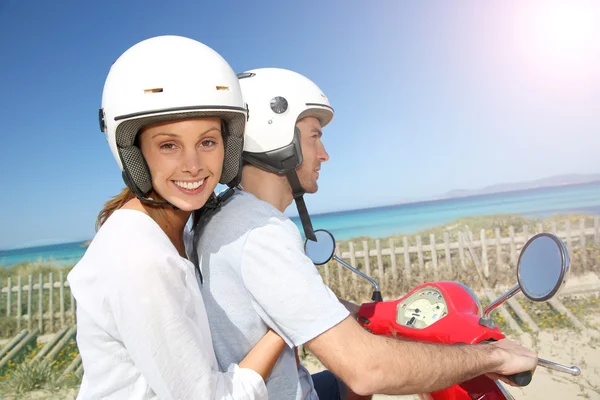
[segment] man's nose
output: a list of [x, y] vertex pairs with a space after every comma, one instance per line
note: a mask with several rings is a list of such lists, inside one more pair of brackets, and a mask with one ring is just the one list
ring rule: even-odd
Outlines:
[[329, 156], [322, 142], [321, 141], [319, 148], [319, 150], [318, 157], [321, 162], [325, 162], [329, 160]]

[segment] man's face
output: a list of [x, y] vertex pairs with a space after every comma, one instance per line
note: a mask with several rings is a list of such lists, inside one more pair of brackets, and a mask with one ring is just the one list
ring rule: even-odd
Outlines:
[[313, 193], [317, 192], [318, 188], [317, 180], [319, 176], [319, 171], [322, 163], [330, 159], [321, 140], [322, 133], [320, 121], [313, 117], [306, 117], [296, 123], [296, 125], [300, 131], [301, 143], [303, 158], [303, 162], [296, 170], [301, 184], [306, 193]]

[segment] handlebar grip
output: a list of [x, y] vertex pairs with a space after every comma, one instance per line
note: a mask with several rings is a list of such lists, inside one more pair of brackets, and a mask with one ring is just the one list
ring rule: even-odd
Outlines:
[[520, 386], [526, 386], [530, 383], [532, 379], [532, 375], [531, 371], [525, 371], [515, 374], [506, 376], [509, 380]]

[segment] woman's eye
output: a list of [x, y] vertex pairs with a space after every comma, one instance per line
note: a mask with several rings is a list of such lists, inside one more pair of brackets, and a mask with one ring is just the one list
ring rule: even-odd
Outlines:
[[201, 144], [202, 147], [210, 147], [215, 145], [216, 143], [216, 141], [208, 139], [201, 142]]
[[171, 143], [165, 143], [161, 145], [160, 148], [166, 150], [171, 150], [175, 148], [176, 147], [175, 144]]

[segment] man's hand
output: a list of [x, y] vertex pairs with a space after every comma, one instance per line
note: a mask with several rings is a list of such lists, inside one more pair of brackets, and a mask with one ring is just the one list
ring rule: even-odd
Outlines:
[[531, 371], [532, 375], [537, 367], [538, 355], [533, 351], [524, 347], [519, 343], [506, 339], [489, 343], [487, 344], [496, 348], [495, 353], [499, 359], [500, 364], [493, 372], [488, 374], [492, 379], [498, 379], [512, 386], [519, 386], [506, 378], [506, 376], [525, 371]]

